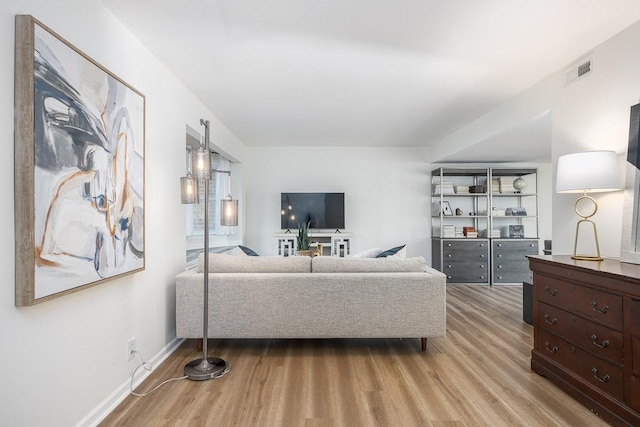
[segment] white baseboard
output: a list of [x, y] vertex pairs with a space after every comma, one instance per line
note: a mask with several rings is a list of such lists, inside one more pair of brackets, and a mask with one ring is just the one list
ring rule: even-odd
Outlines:
[[[131, 378], [129, 378], [115, 390], [95, 408], [81, 420], [77, 423], [75, 427], [92, 427], [96, 426], [108, 416], [124, 399], [130, 395], [131, 385]], [[184, 339], [175, 338], [158, 352], [153, 358], [147, 361], [153, 366], [151, 371], [144, 369], [139, 369], [134, 380], [133, 386], [134, 390], [138, 386], [164, 361], [184, 342]]]

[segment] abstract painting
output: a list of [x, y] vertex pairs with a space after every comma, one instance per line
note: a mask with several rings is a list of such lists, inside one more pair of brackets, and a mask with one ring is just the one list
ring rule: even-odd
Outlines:
[[83, 289], [113, 278], [143, 270], [145, 265], [144, 202], [145, 96], [104, 68], [31, 16], [18, 14], [16, 21], [15, 118], [15, 177], [16, 305], [30, 305]]

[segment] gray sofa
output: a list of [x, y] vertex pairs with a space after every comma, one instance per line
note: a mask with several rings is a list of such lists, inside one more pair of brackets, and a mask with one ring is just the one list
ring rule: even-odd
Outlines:
[[[446, 336], [446, 288], [445, 275], [427, 266], [425, 258], [372, 258], [241, 256], [210, 254], [209, 294], [209, 338], [422, 338], [422, 351], [426, 350], [427, 338]], [[176, 275], [176, 325], [178, 338], [202, 338], [203, 272], [201, 255], [198, 267]]]

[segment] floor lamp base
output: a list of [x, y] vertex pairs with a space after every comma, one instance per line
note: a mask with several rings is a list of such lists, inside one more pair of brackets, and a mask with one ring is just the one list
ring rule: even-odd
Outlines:
[[192, 361], [185, 365], [184, 372], [188, 379], [193, 380], [200, 381], [218, 378], [228, 371], [229, 367], [226, 361], [222, 359], [213, 357], [208, 357], [206, 360], [201, 358]]

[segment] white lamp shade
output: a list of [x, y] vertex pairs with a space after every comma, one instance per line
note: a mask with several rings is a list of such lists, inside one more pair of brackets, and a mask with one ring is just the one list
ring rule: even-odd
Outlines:
[[593, 151], [589, 152], [575, 153], [561, 156], [558, 159], [556, 182], [556, 192], [561, 193], [604, 192], [620, 190], [622, 188], [617, 171], [617, 164], [616, 153], [613, 151]]

